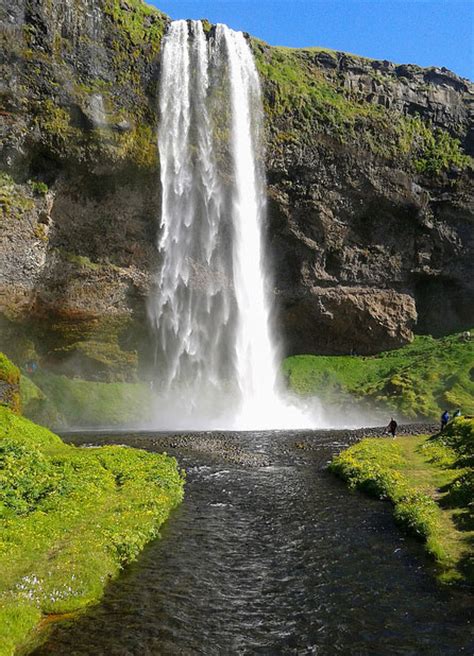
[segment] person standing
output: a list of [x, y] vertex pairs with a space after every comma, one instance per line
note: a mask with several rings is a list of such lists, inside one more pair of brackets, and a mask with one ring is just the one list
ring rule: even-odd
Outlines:
[[386, 433], [387, 431], [392, 435], [392, 439], [396, 437], [396, 432], [398, 425], [394, 418], [392, 417], [386, 429]]
[[441, 416], [441, 431], [443, 431], [449, 420], [450, 416], [449, 417], [449, 413], [446, 409]]

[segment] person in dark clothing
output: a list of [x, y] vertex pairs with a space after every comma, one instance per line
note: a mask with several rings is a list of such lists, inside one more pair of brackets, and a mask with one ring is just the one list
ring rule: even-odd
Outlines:
[[449, 413], [446, 409], [441, 416], [441, 431], [443, 431], [443, 430], [447, 424], [450, 418]]
[[392, 439], [396, 437], [396, 432], [398, 424], [397, 423], [394, 419], [393, 416], [386, 429], [386, 433], [387, 431], [392, 435]]

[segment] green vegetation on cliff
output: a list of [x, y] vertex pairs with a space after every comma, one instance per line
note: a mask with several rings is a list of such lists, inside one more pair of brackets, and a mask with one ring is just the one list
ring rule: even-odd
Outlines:
[[437, 175], [444, 171], [454, 167], [460, 170], [473, 166], [473, 159], [464, 153], [459, 140], [449, 135], [446, 131], [439, 128], [434, 128], [422, 120], [418, 115], [414, 117], [400, 117], [397, 129], [399, 136], [398, 144], [401, 152], [409, 156], [417, 172]]
[[[49, 157], [62, 163], [96, 164], [108, 160], [110, 168], [128, 166], [155, 170], [157, 165], [155, 90], [155, 68], [168, 18], [163, 13], [139, 0], [106, 0], [101, 6], [100, 28], [78, 19], [88, 9], [80, 2], [59, 22], [57, 18], [61, 3], [54, 0], [43, 4], [34, 17], [27, 17], [16, 47], [9, 44], [8, 53], [15, 61], [22, 61], [14, 103], [22, 100], [35, 138]], [[90, 74], [88, 61], [92, 57], [96, 62], [94, 77]]]
[[104, 8], [105, 14], [110, 16], [121, 36], [135, 46], [143, 47], [143, 45], [148, 44], [152, 50], [154, 55], [159, 50], [166, 24], [169, 19], [166, 15], [155, 8], [147, 4], [141, 0], [106, 0]]
[[20, 374], [18, 368], [12, 363], [8, 359], [3, 353], [0, 353], [0, 381], [10, 384], [18, 384]]
[[474, 420], [457, 419], [449, 424], [446, 432], [432, 438], [422, 437], [401, 437], [394, 440], [384, 439], [366, 439], [337, 455], [329, 465], [330, 470], [348, 482], [349, 486], [390, 501], [394, 507], [394, 516], [397, 522], [410, 533], [425, 542], [427, 550], [437, 563], [441, 580], [446, 583], [464, 579], [474, 584], [474, 564], [473, 560], [474, 528], [472, 517], [472, 506], [474, 499], [473, 459], [474, 455]]
[[0, 211], [5, 217], [12, 218], [19, 218], [27, 211], [34, 207], [34, 200], [27, 192], [24, 187], [18, 186], [10, 175], [2, 171], [0, 174]]
[[[377, 103], [370, 102], [344, 86], [334, 72], [325, 71], [315, 60], [315, 54], [324, 53], [326, 59], [332, 59], [332, 68], [336, 71], [338, 63], [337, 54], [331, 50], [315, 48], [296, 49], [280, 47], [271, 47], [256, 39], [251, 39], [258, 69], [264, 82], [264, 107], [272, 130], [276, 130], [276, 141], [303, 142], [308, 134], [325, 133], [344, 143], [355, 141], [374, 153], [395, 160], [404, 160], [406, 166], [416, 172], [437, 175], [454, 167], [461, 170], [474, 165], [473, 159], [464, 153], [459, 139], [452, 136], [447, 131], [433, 125], [419, 116], [408, 116]], [[390, 85], [390, 80], [378, 71], [371, 69], [370, 73], [376, 86]], [[350, 56], [353, 60], [370, 70], [364, 57]]]
[[316, 119], [343, 135], [349, 136], [348, 131], [354, 136], [354, 130], [357, 120], [366, 117], [371, 117], [376, 120], [382, 120], [387, 117], [381, 106], [353, 101], [342, 93], [324, 77], [323, 73], [313, 62], [310, 51], [280, 47], [270, 47], [254, 39], [254, 52], [258, 69], [263, 79], [270, 84], [271, 90], [270, 97], [264, 99], [266, 112], [273, 119], [286, 115], [299, 116], [301, 120]]
[[[133, 383], [137, 381], [138, 354], [137, 350], [142, 336], [140, 329], [128, 314], [105, 313], [101, 315], [89, 315], [84, 312], [63, 308], [56, 314], [50, 313], [48, 317], [32, 317], [29, 324], [21, 324], [3, 318], [0, 322], [0, 348], [23, 369], [28, 361], [38, 361], [41, 369], [45, 361], [45, 367], [55, 373], [92, 381], [123, 382]], [[77, 278], [84, 274], [86, 278], [89, 271], [102, 271], [108, 267], [113, 269], [113, 265], [96, 262], [85, 256], [60, 250], [62, 263], [66, 268], [68, 262], [74, 265], [69, 270], [69, 276]], [[4, 311], [8, 313], [8, 306]], [[91, 294], [95, 292], [93, 287]]]
[[460, 333], [438, 339], [427, 336], [416, 336], [412, 343], [401, 348], [374, 356], [317, 356], [303, 355], [290, 357], [285, 360], [283, 368], [289, 387], [296, 393], [307, 396], [316, 395], [327, 403], [338, 403], [341, 397], [358, 400], [367, 406], [371, 403], [411, 419], [422, 418], [437, 419], [443, 410], [461, 408], [464, 414], [474, 414], [474, 383], [472, 372], [474, 357], [474, 342], [464, 342]]
[[183, 482], [174, 459], [166, 456], [123, 447], [79, 448], [66, 445], [56, 435], [4, 408], [0, 409], [0, 656], [12, 656], [16, 649], [37, 637], [42, 618], [74, 612], [99, 600], [107, 581], [118, 573], [124, 564], [136, 558], [145, 543], [158, 535], [159, 528], [183, 497]]

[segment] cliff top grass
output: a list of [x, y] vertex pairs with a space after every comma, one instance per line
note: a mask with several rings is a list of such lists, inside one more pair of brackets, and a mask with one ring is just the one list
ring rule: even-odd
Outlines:
[[[276, 50], [284, 52], [305, 53], [315, 54], [316, 53], [323, 53], [331, 55], [335, 58], [339, 53], [349, 57], [360, 60], [370, 62], [375, 59], [353, 53], [333, 49], [321, 46], [303, 46], [299, 47], [277, 46], [267, 46]], [[259, 42], [263, 45], [267, 45], [262, 41], [255, 39], [256, 42]]]
[[158, 48], [165, 29], [166, 23], [170, 20], [168, 16], [155, 7], [143, 2], [143, 0], [106, 0], [104, 8], [106, 14], [111, 16], [115, 24], [119, 26], [122, 32], [126, 34], [130, 40], [135, 45], [141, 45], [148, 42], [153, 48]]
[[79, 448], [64, 444], [58, 436], [4, 408], [0, 409], [0, 656], [13, 656], [17, 649], [38, 640], [42, 618], [74, 612], [99, 600], [107, 581], [118, 573], [124, 564], [134, 559], [146, 543], [158, 535], [159, 528], [183, 496], [183, 482], [174, 459], [166, 456], [123, 447]]
[[[394, 507], [394, 515], [397, 522], [410, 533], [426, 543], [426, 548], [437, 564], [439, 579], [446, 584], [465, 580], [474, 585], [474, 562], [473, 558], [474, 528], [472, 517], [472, 506], [474, 502], [474, 482], [472, 464], [474, 452], [474, 420], [457, 419], [450, 423], [446, 432], [432, 438], [426, 436], [402, 437], [394, 439], [366, 439], [344, 451], [333, 459], [328, 468], [348, 482], [349, 486], [390, 501]], [[467, 460], [468, 456], [471, 462], [469, 467]]]
[[361, 403], [366, 407], [375, 406], [397, 414], [409, 419], [438, 419], [442, 411], [460, 408], [464, 414], [474, 414], [474, 382], [473, 377], [474, 341], [465, 342], [460, 334], [452, 335], [437, 339], [430, 336], [416, 336], [413, 342], [399, 349], [385, 352], [375, 356], [320, 356], [304, 355], [288, 357], [282, 365], [290, 388], [295, 392], [305, 396], [319, 396], [326, 404], [338, 404], [341, 397]]

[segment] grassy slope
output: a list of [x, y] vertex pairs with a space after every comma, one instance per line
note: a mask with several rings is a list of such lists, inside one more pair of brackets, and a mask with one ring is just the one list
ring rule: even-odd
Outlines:
[[56, 375], [42, 369], [31, 376], [21, 376], [21, 392], [24, 414], [34, 420], [50, 426], [71, 426], [75, 427], [104, 426], [123, 426], [140, 424], [147, 420], [152, 400], [148, 385], [141, 383], [107, 383], [72, 379], [62, 375]]
[[458, 334], [438, 339], [426, 336], [416, 336], [413, 343], [396, 350], [369, 357], [355, 356], [294, 356], [286, 359], [283, 366], [290, 388], [301, 395], [317, 395], [326, 403], [338, 402], [339, 398], [349, 394], [358, 399], [370, 401], [402, 414], [408, 418], [437, 418], [444, 409], [462, 408], [464, 414], [474, 414], [474, 381], [471, 374], [474, 361], [474, 342], [463, 342]]
[[393, 503], [396, 520], [410, 532], [425, 541], [428, 552], [433, 556], [439, 568], [440, 578], [443, 582], [450, 582], [464, 578], [474, 584], [474, 568], [472, 558], [472, 546], [474, 542], [474, 525], [472, 521], [472, 505], [474, 501], [472, 459], [474, 451], [474, 420], [459, 419], [452, 422], [445, 433], [434, 438], [420, 437], [402, 437], [395, 440], [380, 439], [366, 439], [346, 450], [334, 458], [330, 465], [330, 469], [349, 483], [350, 487], [360, 489], [378, 497], [388, 499]]
[[61, 614], [77, 610], [99, 599], [107, 580], [118, 573], [123, 564], [135, 558], [146, 542], [157, 536], [159, 528], [171, 510], [182, 499], [183, 483], [174, 460], [166, 456], [123, 447], [81, 448], [66, 445], [56, 435], [4, 408], [0, 410], [0, 656], [12, 655], [16, 647], [31, 639], [42, 617], [51, 614]]

